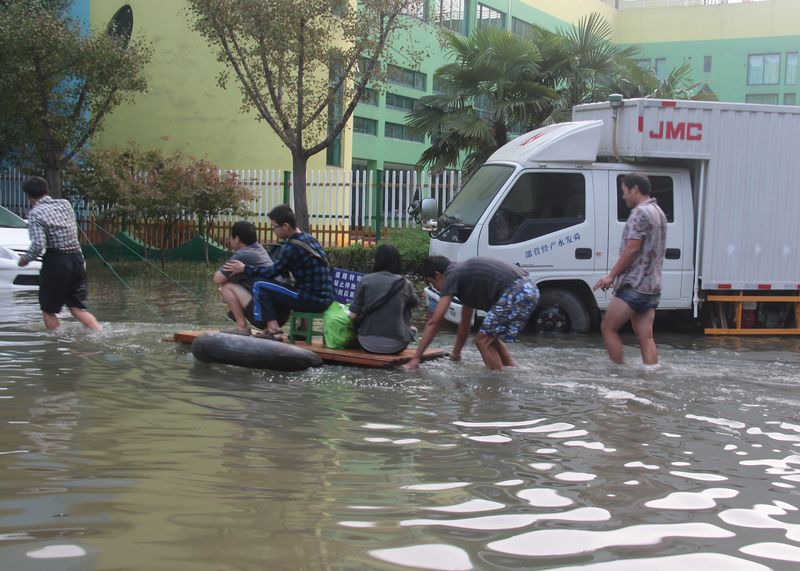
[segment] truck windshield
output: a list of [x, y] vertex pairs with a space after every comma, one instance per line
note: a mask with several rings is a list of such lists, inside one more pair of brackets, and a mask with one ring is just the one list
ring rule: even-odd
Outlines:
[[514, 172], [515, 167], [506, 165], [484, 165], [478, 170], [462, 189], [453, 199], [446, 209], [443, 215], [450, 223], [462, 223], [469, 226], [474, 226], [477, 222], [499, 190]]

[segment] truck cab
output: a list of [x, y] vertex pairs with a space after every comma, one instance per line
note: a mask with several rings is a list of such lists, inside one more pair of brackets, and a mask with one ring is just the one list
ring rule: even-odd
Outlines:
[[[621, 198], [621, 182], [624, 175], [635, 171], [648, 175], [653, 185], [653, 195], [667, 215], [668, 225], [661, 308], [686, 309], [691, 308], [693, 272], [693, 209], [690, 174], [686, 169], [618, 163], [596, 163], [597, 149], [603, 122], [596, 120], [552, 125], [523, 135], [496, 151], [468, 182], [436, 220], [428, 222], [432, 238], [431, 255], [443, 255], [456, 262], [476, 256], [495, 258], [520, 267], [533, 276], [542, 294], [531, 323], [537, 331], [560, 333], [589, 331], [599, 323], [599, 312], [607, 308], [612, 292], [592, 291], [593, 284], [608, 272], [619, 256], [621, 236], [629, 211]], [[425, 293], [431, 306], [438, 302], [438, 293], [429, 287]], [[460, 309], [456, 304], [448, 314], [448, 320], [459, 322]]]

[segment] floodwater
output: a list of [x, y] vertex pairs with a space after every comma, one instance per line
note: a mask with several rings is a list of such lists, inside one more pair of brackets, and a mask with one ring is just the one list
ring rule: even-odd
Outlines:
[[[512, 348], [519, 367], [499, 373], [487, 373], [474, 346], [468, 345], [461, 364], [443, 360], [423, 364], [417, 372], [381, 371], [330, 366], [297, 373], [279, 373], [197, 363], [185, 349], [161, 340], [179, 329], [227, 326], [213, 288], [201, 282], [185, 290], [161, 278], [128, 276], [128, 289], [103, 269], [92, 269], [90, 299], [104, 331], [91, 335], [69, 318], [57, 336], [43, 330], [34, 293], [0, 293], [0, 570], [310, 570], [413, 569], [758, 570], [795, 570], [800, 564], [800, 342], [796, 339], [734, 339], [658, 333], [662, 365], [653, 371], [641, 367], [632, 338], [627, 338], [630, 366], [609, 366], [598, 334], [585, 337], [527, 337]], [[455, 331], [449, 328], [437, 341], [450, 346]]]

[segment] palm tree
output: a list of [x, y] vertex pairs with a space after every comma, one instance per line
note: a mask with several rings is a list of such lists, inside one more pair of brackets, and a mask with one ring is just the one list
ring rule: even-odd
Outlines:
[[467, 38], [450, 33], [446, 40], [454, 61], [438, 69], [434, 75], [441, 83], [445, 92], [421, 98], [416, 108], [408, 115], [406, 123], [415, 133], [431, 136], [431, 146], [423, 152], [417, 166], [438, 172], [446, 168], [461, 165], [468, 177], [497, 149], [508, 142], [510, 132], [517, 126], [530, 126], [531, 111], [544, 100], [557, 97], [555, 91], [541, 84], [537, 78], [541, 76], [539, 51], [532, 41], [507, 31], [494, 28], [482, 28]]
[[645, 98], [677, 99], [717, 100], [716, 96], [703, 82], [693, 82], [691, 78], [692, 66], [687, 62], [673, 69], [664, 80], [658, 78], [652, 68], [639, 66], [635, 61], [628, 66], [626, 73], [618, 75], [611, 86], [612, 90], [628, 98], [640, 97]]
[[639, 52], [637, 46], [621, 47], [611, 41], [612, 27], [599, 13], [591, 13], [580, 20], [576, 25], [552, 31], [536, 25], [533, 31], [533, 40], [542, 55], [541, 67], [543, 71], [542, 82], [558, 92], [559, 98], [540, 108], [537, 114], [540, 125], [569, 119], [573, 106], [584, 103], [604, 101], [610, 93], [617, 77], [624, 76], [635, 62], [632, 58]]

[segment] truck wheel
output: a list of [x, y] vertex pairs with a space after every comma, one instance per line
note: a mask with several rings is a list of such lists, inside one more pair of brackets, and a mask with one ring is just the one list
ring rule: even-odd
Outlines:
[[532, 319], [532, 323], [537, 333], [589, 333], [591, 326], [591, 321], [588, 309], [578, 296], [570, 291], [559, 289], [546, 289], [541, 292], [540, 299]]

